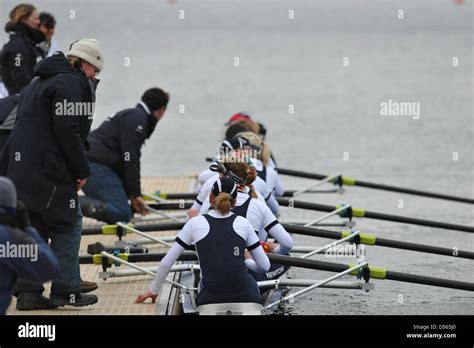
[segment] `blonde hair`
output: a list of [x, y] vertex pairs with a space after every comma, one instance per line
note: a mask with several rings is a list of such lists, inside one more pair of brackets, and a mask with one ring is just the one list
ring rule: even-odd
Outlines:
[[9, 22], [6, 23], [4, 28], [6, 32], [12, 31], [16, 25], [22, 22], [32, 15], [31, 14], [37, 9], [32, 5], [30, 4], [26, 4], [22, 3], [14, 7], [11, 11], [9, 15]]
[[218, 196], [214, 196], [213, 203], [214, 208], [220, 213], [224, 215], [230, 212], [230, 211], [235, 205], [236, 201], [235, 197], [234, 199], [231, 194], [224, 192], [220, 192]]
[[257, 134], [250, 132], [244, 132], [237, 134], [244, 137], [249, 140], [249, 142], [253, 145], [261, 148], [260, 154], [256, 157], [262, 161], [265, 166], [269, 164], [271, 156], [271, 152], [269, 147]]

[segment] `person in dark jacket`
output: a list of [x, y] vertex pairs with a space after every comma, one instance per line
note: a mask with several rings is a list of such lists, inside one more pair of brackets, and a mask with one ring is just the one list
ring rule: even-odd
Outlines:
[[[35, 68], [35, 78], [21, 93], [17, 111], [18, 120], [2, 154], [2, 162], [7, 162], [7, 174], [16, 185], [19, 197], [26, 205], [34, 225], [40, 232], [47, 233], [44, 238], [50, 237], [52, 247], [60, 262], [61, 274], [53, 281], [51, 292], [54, 306], [61, 305], [83, 306], [97, 302], [96, 295], [81, 295], [80, 288], [79, 261], [78, 256], [82, 227], [82, 215], [78, 202], [77, 192], [85, 183], [90, 171], [86, 155], [87, 139], [92, 121], [96, 82], [95, 75], [102, 69], [103, 59], [99, 42], [93, 39], [83, 39], [73, 43], [66, 57], [62, 52], [58, 52], [38, 64]], [[52, 307], [51, 303], [42, 301], [40, 297], [45, 288], [40, 284], [20, 279], [17, 290], [20, 294], [18, 298], [17, 307], [36, 309]], [[20, 303], [22, 291], [37, 295], [35, 302], [33, 295], [29, 297], [30, 303]]]
[[34, 76], [34, 67], [44, 56], [43, 51], [39, 48], [38, 44], [45, 40], [45, 36], [39, 29], [40, 21], [38, 12], [34, 6], [27, 4], [19, 4], [10, 13], [10, 20], [5, 26], [5, 31], [10, 34], [9, 41], [3, 46], [1, 56], [2, 76], [3, 82], [10, 95], [18, 93], [26, 86], [30, 83]]
[[140, 168], [141, 148], [144, 143], [152, 134], [158, 121], [164, 116], [169, 99], [169, 94], [158, 88], [152, 88], [145, 91], [140, 101], [136, 107], [121, 111], [108, 119], [98, 128], [91, 133], [89, 138], [90, 150], [87, 155], [89, 159], [92, 174], [83, 188], [85, 195], [80, 197], [81, 206], [85, 216], [92, 217], [108, 223], [127, 222], [132, 218], [132, 212], [128, 202], [129, 198], [135, 211], [144, 215], [148, 213], [146, 205], [142, 196], [140, 182]]
[[[14, 126], [16, 121], [16, 117], [17, 105], [19, 101], [19, 94], [16, 94], [0, 99], [0, 154]], [[0, 163], [0, 175], [6, 174], [2, 172]]]
[[23, 206], [18, 202], [15, 188], [11, 180], [5, 177], [0, 177], [0, 247], [0, 290], [0, 315], [4, 315], [10, 303], [13, 291], [14, 283], [17, 277], [26, 277], [41, 282], [49, 281], [55, 278], [59, 271], [59, 266], [58, 261], [53, 252], [38, 234], [38, 233], [30, 224], [27, 213]]

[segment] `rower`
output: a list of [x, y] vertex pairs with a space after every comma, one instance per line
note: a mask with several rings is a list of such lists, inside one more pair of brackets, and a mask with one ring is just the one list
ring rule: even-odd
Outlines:
[[236, 136], [243, 144], [243, 149], [251, 159], [253, 165], [256, 169], [259, 177], [265, 183], [265, 187], [259, 187], [257, 181], [255, 185], [258, 191], [265, 192], [265, 201], [275, 215], [278, 215], [279, 211], [279, 205], [275, 198], [278, 197], [283, 196], [284, 192], [284, 187], [273, 165], [271, 165], [270, 150], [267, 144], [262, 141], [260, 137], [250, 132], [245, 132]]
[[[204, 181], [194, 201], [192, 206], [187, 213], [189, 218], [192, 218], [198, 215], [203, 204], [207, 202], [213, 184], [219, 176], [216, 170], [208, 169], [199, 174], [199, 178]], [[243, 142], [243, 138], [226, 139], [221, 145], [220, 149], [211, 167], [216, 167], [218, 163], [225, 155], [235, 151], [236, 150], [241, 149], [244, 144]], [[268, 204], [269, 202], [273, 205], [271, 207], [275, 209], [279, 209], [278, 204], [267, 188], [267, 185], [261, 178], [257, 177], [254, 183], [257, 198]]]
[[[267, 205], [257, 198], [253, 183], [256, 178], [256, 170], [248, 163], [243, 154], [237, 152], [236, 154], [227, 156], [216, 166], [211, 166], [212, 170], [218, 172], [220, 177], [230, 177], [238, 186], [238, 192], [236, 205], [232, 211], [237, 214], [246, 218], [250, 221], [261, 241], [266, 241], [268, 234], [278, 241], [281, 245], [273, 252], [283, 254], [288, 254], [293, 245], [293, 239], [278, 221]], [[210, 204], [206, 201], [201, 207], [200, 214], [206, 214], [210, 209]], [[234, 160], [236, 156], [238, 160]]]
[[[230, 211], [235, 205], [237, 194], [237, 185], [229, 178], [220, 178], [214, 183], [210, 199], [214, 209], [207, 214], [189, 220], [177, 236], [176, 241], [161, 262], [157, 270], [155, 279], [148, 291], [138, 297], [135, 302], [142, 303], [148, 298], [155, 302], [161, 286], [171, 267], [185, 249], [194, 245], [198, 256], [201, 272], [201, 277], [197, 299], [197, 305], [221, 303], [261, 303], [261, 297], [256, 281], [249, 275], [247, 268], [255, 272], [264, 272], [269, 269], [270, 263], [258, 239], [250, 222], [246, 219]], [[245, 259], [245, 248], [249, 251], [253, 259]]]
[[[219, 164], [219, 168], [213, 168], [220, 173], [221, 177], [229, 177], [238, 185], [238, 192], [236, 204], [232, 211], [236, 214], [244, 217], [249, 220], [262, 243], [266, 242], [269, 235], [279, 242], [277, 243], [268, 243], [269, 251], [279, 254], [288, 254], [293, 246], [293, 240], [290, 235], [278, 221], [267, 205], [255, 198], [255, 192], [252, 183], [256, 176], [256, 170], [247, 163], [246, 164], [245, 156], [239, 155], [242, 156], [235, 161], [236, 155], [226, 157], [224, 161]], [[249, 272], [257, 281], [276, 279], [285, 273], [290, 268], [282, 265], [272, 264], [269, 271], [261, 274]], [[201, 214], [207, 213], [210, 208], [210, 204], [203, 204], [201, 210]], [[249, 187], [249, 191], [245, 190]]]
[[[230, 152], [234, 150], [241, 149], [243, 146], [243, 140], [234, 137], [232, 138], [227, 138], [222, 142], [218, 151], [214, 157], [214, 162], [216, 162]], [[202, 186], [211, 177], [215, 176], [215, 172], [210, 170], [211, 169], [206, 169], [198, 175], [197, 179]]]

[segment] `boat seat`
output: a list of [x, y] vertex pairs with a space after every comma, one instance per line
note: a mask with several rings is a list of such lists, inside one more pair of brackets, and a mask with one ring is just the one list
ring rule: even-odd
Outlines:
[[256, 303], [220, 303], [218, 304], [209, 304], [198, 306], [197, 309], [200, 315], [263, 315], [263, 305]]

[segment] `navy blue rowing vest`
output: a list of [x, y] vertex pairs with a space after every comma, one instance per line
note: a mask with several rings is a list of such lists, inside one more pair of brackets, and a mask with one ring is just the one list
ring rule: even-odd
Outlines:
[[[256, 281], [260, 281], [277, 279], [283, 275], [290, 267], [289, 266], [271, 263], [269, 271], [262, 273], [257, 273], [250, 270], [249, 269], [249, 273]], [[246, 217], [251, 199], [253, 197], [249, 197], [241, 206], [235, 206], [232, 210], [234, 213], [243, 217]], [[259, 231], [255, 231], [258, 235]]]
[[238, 206], [234, 206], [233, 210], [231, 211], [235, 214], [246, 218], [250, 202], [252, 198], [253, 197], [249, 197], [242, 205]]
[[202, 288], [198, 295], [198, 305], [209, 303], [244, 302], [260, 302], [261, 298], [255, 280], [248, 274], [244, 256], [246, 246], [246, 242], [242, 237], [237, 234], [233, 228], [233, 224], [238, 215], [234, 214], [226, 218], [215, 218], [205, 213], [204, 216], [208, 222], [210, 227], [209, 234], [195, 244], [198, 255], [202, 276]]

